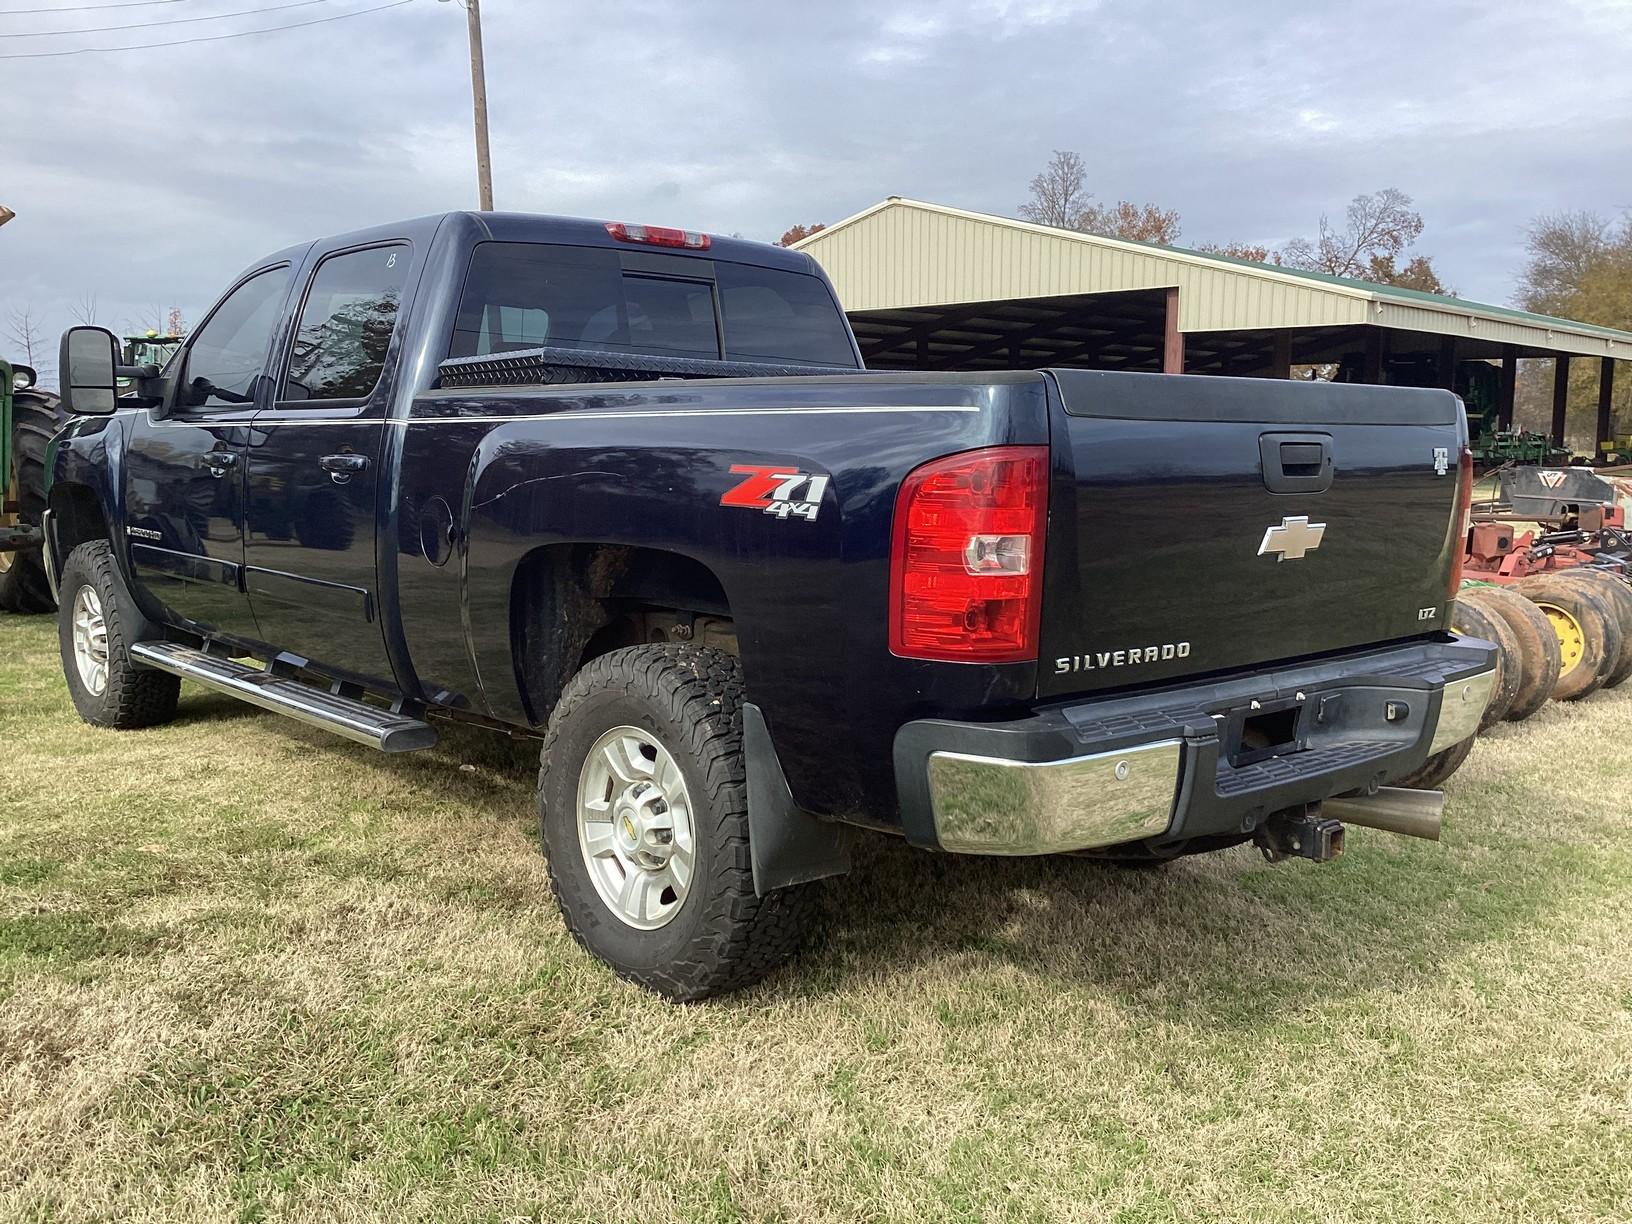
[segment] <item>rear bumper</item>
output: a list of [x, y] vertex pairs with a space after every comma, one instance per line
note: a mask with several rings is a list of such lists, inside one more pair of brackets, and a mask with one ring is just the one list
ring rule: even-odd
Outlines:
[[[1051, 706], [1019, 720], [994, 724], [925, 719], [907, 724], [897, 734], [893, 751], [905, 833], [913, 843], [954, 852], [1025, 855], [1141, 844], [1153, 851], [1194, 837], [1247, 834], [1274, 812], [1395, 781], [1419, 767], [1427, 757], [1474, 734], [1491, 689], [1494, 646], [1475, 639], [1420, 642], [1289, 668], [1127, 696]], [[1266, 726], [1289, 738], [1274, 754], [1252, 747]]]

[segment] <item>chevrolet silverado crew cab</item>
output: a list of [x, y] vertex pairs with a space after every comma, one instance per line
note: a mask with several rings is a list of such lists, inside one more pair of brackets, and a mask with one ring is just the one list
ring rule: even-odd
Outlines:
[[63, 339], [64, 397], [75, 418], [54, 440], [44, 532], [67, 682], [80, 715], [103, 727], [145, 728], [173, 717], [183, 677], [391, 753], [427, 747], [445, 719], [542, 739], [537, 802], [555, 895], [574, 936], [619, 972], [672, 998], [696, 998], [751, 982], [789, 955], [808, 919], [814, 881], [846, 870], [858, 829], [891, 832], [928, 851], [1013, 855], [1088, 853], [1147, 863], [1253, 840], [1271, 857], [1330, 858], [1347, 822], [1437, 833], [1438, 808], [1419, 812], [1389, 783], [1432, 768], [1473, 734], [1491, 681], [1491, 647], [1447, 632], [1469, 483], [1461, 403], [1448, 392], [1058, 369], [993, 373], [869, 373], [821, 269], [802, 252], [664, 228], [518, 215], [454, 213], [302, 244], [250, 264], [163, 369], [121, 366], [111, 334], [76, 326]]

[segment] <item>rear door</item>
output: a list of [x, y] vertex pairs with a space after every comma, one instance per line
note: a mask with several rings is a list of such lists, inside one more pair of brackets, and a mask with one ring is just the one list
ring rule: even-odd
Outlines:
[[397, 324], [414, 250], [408, 242], [387, 242], [325, 255], [309, 274], [275, 403], [256, 415], [247, 442], [248, 535], [245, 544], [245, 584], [264, 642], [378, 690], [396, 687], [380, 621], [376, 559], [376, 518], [383, 436], [394, 382]]
[[142, 410], [133, 415], [124, 461], [124, 523], [134, 581], [167, 610], [168, 617], [202, 632], [255, 640], [258, 632], [242, 588], [244, 497], [244, 451], [256, 407], [269, 401], [269, 381], [265, 377], [274, 331], [284, 309], [291, 278], [290, 265], [283, 263], [254, 271], [232, 288], [173, 360], [178, 371], [171, 403], [161, 416]]
[[1446, 628], [1448, 570], [1462, 535], [1453, 523], [1464, 429], [1460, 400], [1445, 391], [1251, 379], [1209, 378], [1067, 370], [1053, 372], [1061, 395], [1053, 423], [1056, 480], [1046, 554], [1040, 693], [1055, 695], [1145, 683], [1379, 644]]

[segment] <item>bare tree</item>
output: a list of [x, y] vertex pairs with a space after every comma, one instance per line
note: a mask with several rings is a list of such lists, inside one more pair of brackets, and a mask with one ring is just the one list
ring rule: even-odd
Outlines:
[[10, 310], [5, 329], [5, 339], [16, 351], [22, 362], [34, 368], [43, 384], [50, 372], [49, 347], [40, 332], [37, 317], [29, 306], [23, 306]]
[[1082, 158], [1076, 152], [1055, 150], [1046, 168], [1030, 181], [1031, 199], [1018, 207], [1019, 216], [1038, 224], [1074, 229], [1093, 197], [1084, 188], [1086, 169]]
[[178, 306], [171, 306], [166, 317], [166, 334], [173, 336], [185, 336], [187, 332], [187, 325], [181, 310]]
[[1346, 210], [1346, 227], [1341, 230], [1334, 229], [1328, 217], [1321, 216], [1318, 239], [1298, 238], [1287, 244], [1282, 253], [1283, 262], [1290, 267], [1348, 277], [1363, 277], [1374, 257], [1391, 258], [1398, 255], [1421, 234], [1424, 224], [1421, 215], [1413, 210], [1411, 197], [1396, 188], [1388, 188], [1374, 195], [1364, 194], [1355, 197]]
[[92, 291], [81, 294], [69, 308], [71, 317], [78, 323], [86, 325], [93, 325], [97, 323], [98, 303], [97, 295]]
[[1579, 289], [1591, 269], [1600, 262], [1613, 246], [1610, 223], [1597, 213], [1583, 210], [1538, 216], [1527, 229], [1528, 261], [1519, 276], [1519, 300], [1526, 309], [1545, 313], [1559, 314], [1566, 303]]

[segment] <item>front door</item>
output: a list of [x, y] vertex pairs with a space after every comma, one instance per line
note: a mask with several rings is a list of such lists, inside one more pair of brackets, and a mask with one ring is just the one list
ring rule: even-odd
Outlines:
[[388, 359], [412, 249], [398, 242], [329, 255], [316, 266], [306, 292], [276, 402], [255, 417], [247, 446], [248, 533], [245, 545], [245, 583], [263, 641], [325, 670], [386, 691], [396, 687], [381, 625], [376, 566], [376, 513], [385, 426], [394, 378]]
[[256, 408], [269, 401], [269, 385], [265, 377], [273, 333], [287, 296], [291, 269], [285, 264], [253, 272], [226, 295], [175, 359], [175, 386], [168, 409], [161, 417], [143, 409], [134, 413], [124, 464], [125, 534], [135, 583], [174, 620], [205, 634], [254, 639], [259, 636], [242, 586], [245, 491], [244, 450]]

